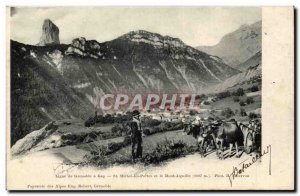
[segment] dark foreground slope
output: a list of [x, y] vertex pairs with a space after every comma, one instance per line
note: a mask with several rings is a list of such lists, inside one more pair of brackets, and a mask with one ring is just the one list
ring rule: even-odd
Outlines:
[[41, 56], [48, 51], [59, 49], [62, 50], [66, 47], [64, 46], [40, 47], [28, 46], [15, 42], [11, 42], [11, 124], [11, 142], [12, 144], [31, 131], [39, 128], [50, 121], [57, 119], [77, 117], [85, 118], [93, 112], [93, 106], [83, 94], [70, 87], [66, 82], [63, 76], [52, 66], [48, 64], [46, 58]]

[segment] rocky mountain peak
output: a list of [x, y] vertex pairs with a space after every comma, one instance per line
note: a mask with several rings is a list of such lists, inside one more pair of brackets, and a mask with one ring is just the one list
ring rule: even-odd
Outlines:
[[49, 19], [45, 19], [43, 23], [42, 29], [42, 33], [39, 44], [37, 45], [44, 46], [49, 45], [60, 44], [59, 35], [59, 28]]
[[79, 37], [81, 38], [76, 38], [72, 40], [72, 44], [71, 44], [72, 46], [82, 50], [83, 51], [85, 50], [86, 44], [86, 39], [83, 37]]
[[252, 30], [255, 31], [257, 29], [261, 29], [262, 25], [262, 21], [260, 21], [262, 20], [258, 21], [252, 24], [244, 24], [239, 27], [235, 32]]
[[75, 54], [81, 56], [87, 56], [97, 59], [102, 55], [100, 51], [100, 43], [95, 40], [85, 40], [87, 39], [83, 37], [79, 37], [72, 40], [72, 42], [65, 53], [67, 55], [71, 54]]
[[238, 68], [240, 64], [244, 62], [250, 58], [258, 52], [261, 51], [262, 29], [262, 21], [258, 21], [252, 24], [247, 24], [241, 25], [238, 29], [233, 32], [227, 34], [221, 39], [219, 43], [213, 46], [200, 46], [196, 48], [199, 50], [215, 56], [217, 56], [224, 60], [225, 63], [230, 65], [234, 68]]
[[130, 41], [142, 43], [146, 43], [151, 44], [155, 46], [169, 46], [180, 47], [184, 47], [185, 45], [183, 41], [177, 38], [175, 38], [168, 36], [163, 36], [159, 34], [150, 32], [143, 30], [135, 30], [137, 31], [132, 31], [122, 36], [122, 38], [129, 39]]

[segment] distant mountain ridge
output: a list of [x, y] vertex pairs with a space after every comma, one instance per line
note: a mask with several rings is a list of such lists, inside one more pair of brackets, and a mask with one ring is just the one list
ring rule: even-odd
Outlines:
[[[226, 65], [218, 59], [206, 54], [186, 45], [179, 39], [139, 30], [130, 32], [114, 40], [108, 42], [100, 43], [94, 40], [85, 40], [85, 38], [80, 38], [74, 39], [72, 43], [65, 52], [66, 56], [71, 56], [88, 57], [86, 61], [97, 61], [106, 64], [108, 63], [111, 66], [102, 66], [98, 73], [104, 78], [108, 75], [107, 81], [111, 80], [116, 85], [108, 84], [105, 86], [111, 86], [105, 90], [113, 89], [118, 90], [132, 90], [134, 91], [144, 89], [148, 91], [158, 91], [162, 90], [179, 91], [183, 90], [196, 92], [212, 84], [218, 83], [231, 76], [239, 72]], [[70, 66], [62, 66], [62, 70], [65, 74]], [[127, 77], [126, 81], [118, 81], [123, 79]], [[121, 78], [110, 77], [116, 75]], [[124, 77], [118, 73], [123, 73]]]
[[239, 69], [239, 65], [247, 60], [255, 54], [261, 50], [262, 30], [262, 20], [250, 25], [243, 25], [235, 31], [224, 36], [219, 43], [214, 46], [203, 46], [195, 47], [199, 50], [207, 53], [213, 55], [215, 55], [223, 59], [225, 63], [233, 67], [234, 68]]

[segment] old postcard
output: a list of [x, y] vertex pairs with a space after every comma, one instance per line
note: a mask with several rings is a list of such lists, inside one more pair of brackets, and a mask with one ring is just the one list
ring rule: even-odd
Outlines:
[[7, 7], [7, 190], [14, 190], [166, 190], [294, 190], [295, 171], [294, 156], [294, 7]]

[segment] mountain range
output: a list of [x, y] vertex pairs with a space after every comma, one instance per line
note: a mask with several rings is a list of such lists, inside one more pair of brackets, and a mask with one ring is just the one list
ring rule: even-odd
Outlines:
[[[228, 65], [224, 57], [206, 53], [187, 45], [179, 39], [142, 30], [132, 31], [113, 40], [101, 43], [94, 40], [87, 40], [83, 37], [76, 38], [69, 44], [59, 44], [58, 29], [51, 21], [45, 20], [43, 33], [39, 45], [27, 45], [11, 40], [11, 145], [33, 130], [38, 129], [53, 120], [75, 118], [86, 119], [95, 113], [95, 99], [107, 93], [123, 92], [128, 94], [132, 93], [187, 92], [200, 93], [204, 90], [213, 86], [219, 85], [238, 74], [242, 74], [243, 69], [239, 70]], [[240, 59], [241, 63], [246, 62], [251, 56], [243, 62], [241, 61], [249, 54]], [[246, 40], [250, 48], [254, 45]], [[246, 63], [245, 69], [250, 66]]]

